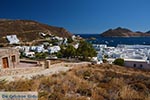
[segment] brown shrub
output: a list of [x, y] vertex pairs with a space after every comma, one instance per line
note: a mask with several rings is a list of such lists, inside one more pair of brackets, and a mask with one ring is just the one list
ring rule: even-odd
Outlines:
[[124, 100], [142, 100], [142, 98], [137, 91], [133, 90], [130, 86], [126, 85], [128, 86], [124, 86], [124, 87], [120, 89], [119, 94], [120, 98]]

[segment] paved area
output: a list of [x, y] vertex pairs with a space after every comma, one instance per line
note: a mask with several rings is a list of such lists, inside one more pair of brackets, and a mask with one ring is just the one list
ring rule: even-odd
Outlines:
[[4, 76], [0, 77], [0, 80], [4, 80], [4, 79], [8, 81], [13, 81], [21, 79], [32, 79], [33, 77], [42, 75], [46, 76], [59, 73], [59, 72], [63, 72], [67, 71], [73, 67], [58, 66], [56, 67], [52, 67], [48, 69], [43, 70], [35, 73], [26, 74], [18, 75]]
[[[73, 68], [76, 67], [84, 65], [91, 64], [88, 62], [82, 62], [78, 63], [68, 63], [63, 64], [65, 63], [61, 64], [62, 63], [58, 64], [55, 64], [50, 67], [51, 68], [41, 70], [41, 71], [36, 72], [32, 73], [24, 74], [15, 75], [3, 76], [0, 77], [0, 80], [5, 80], [9, 82], [11, 81], [15, 81], [21, 79], [32, 79], [33, 77], [40, 76], [46, 76], [59, 73], [60, 72], [64, 72], [68, 71], [68, 70]], [[28, 68], [30, 65], [29, 63], [29, 65]], [[71, 66], [69, 65], [71, 64]]]
[[38, 64], [28, 63], [21, 63], [21, 62], [15, 66], [18, 68], [27, 67], [36, 67], [37, 65]]

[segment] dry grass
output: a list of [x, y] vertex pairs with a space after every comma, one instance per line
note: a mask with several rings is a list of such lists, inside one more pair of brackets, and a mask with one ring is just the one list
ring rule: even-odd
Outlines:
[[119, 95], [121, 99], [126, 99], [128, 100], [137, 99], [135, 100], [139, 99], [143, 99], [142, 96], [141, 98], [138, 92], [138, 91], [133, 90], [130, 86], [126, 85], [128, 86], [124, 86], [124, 87], [120, 89], [119, 94]]
[[129, 68], [126, 68], [118, 66], [106, 64], [101, 64], [103, 65], [91, 65], [87, 66], [77, 67], [65, 73], [64, 72], [47, 77], [38, 77], [31, 80], [21, 80], [17, 82], [6, 83], [5, 81], [1, 81], [0, 88], [1, 91], [38, 91], [39, 95], [39, 100], [91, 100], [150, 100], [150, 72], [143, 71]]

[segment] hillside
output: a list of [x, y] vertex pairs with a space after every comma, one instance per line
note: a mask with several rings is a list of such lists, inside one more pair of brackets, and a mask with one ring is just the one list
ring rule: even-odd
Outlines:
[[39, 95], [39, 100], [150, 100], [150, 72], [143, 71], [136, 69], [127, 68], [119, 66], [107, 64], [102, 64], [100, 65], [92, 65], [75, 67], [75, 68], [67, 72], [63, 72], [61, 73], [46, 77], [43, 76], [35, 77], [34, 76], [32, 80], [20, 80], [16, 82], [12, 82], [8, 83], [4, 81], [0, 81], [0, 91], [38, 91]]
[[6, 38], [5, 40], [6, 35], [16, 34], [19, 39], [23, 41], [27, 41], [26, 42], [38, 39], [42, 38], [41, 37], [39, 34], [39, 32], [43, 32], [47, 34], [51, 34], [56, 35], [62, 37], [70, 37], [72, 34], [65, 29], [60, 27], [51, 26], [44, 24], [34, 21], [30, 20], [11, 20], [3, 19], [1, 20], [0, 21], [0, 43], [7, 42]]
[[134, 32], [128, 29], [119, 27], [115, 29], [110, 29], [100, 34], [101, 36], [106, 37], [137, 37], [150, 36], [150, 34], [141, 32]]
[[145, 32], [149, 34], [150, 32], [150, 31]]

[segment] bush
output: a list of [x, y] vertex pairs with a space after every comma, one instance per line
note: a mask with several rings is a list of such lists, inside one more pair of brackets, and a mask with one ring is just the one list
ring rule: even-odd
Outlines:
[[61, 53], [60, 51], [56, 53], [56, 55], [58, 58], [62, 58], [63, 56], [62, 51]]
[[46, 53], [36, 53], [35, 56], [36, 59], [44, 59], [50, 54]]
[[107, 63], [108, 62], [107, 59], [104, 58], [103, 61], [103, 63]]
[[113, 64], [121, 66], [125, 65], [124, 64], [124, 59], [118, 58], [119, 59], [115, 59], [115, 62], [114, 60]]

